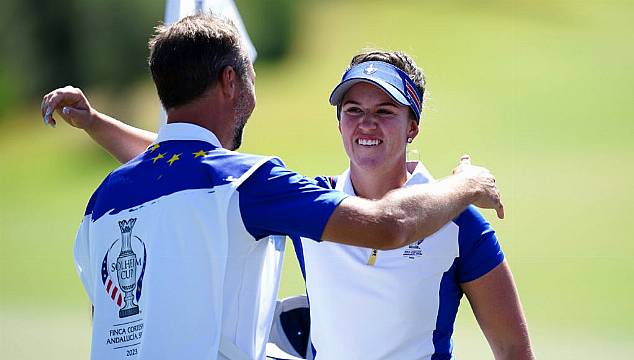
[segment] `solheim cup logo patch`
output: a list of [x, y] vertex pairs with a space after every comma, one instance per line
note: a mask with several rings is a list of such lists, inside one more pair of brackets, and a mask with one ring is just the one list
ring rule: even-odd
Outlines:
[[405, 249], [403, 253], [403, 257], [406, 257], [413, 260], [414, 259], [418, 257], [422, 256], [422, 250], [420, 246], [424, 239], [423, 239], [411, 244]]
[[142, 293], [143, 277], [144, 277], [147, 257], [145, 244], [138, 236], [132, 236], [132, 231], [137, 219], [133, 218], [128, 220], [122, 220], [118, 222], [121, 234], [120, 239], [114, 241], [102, 260], [101, 275], [101, 279], [106, 292], [112, 301], [114, 306], [119, 307], [119, 318], [124, 318], [139, 314], [140, 312], [138, 304]]

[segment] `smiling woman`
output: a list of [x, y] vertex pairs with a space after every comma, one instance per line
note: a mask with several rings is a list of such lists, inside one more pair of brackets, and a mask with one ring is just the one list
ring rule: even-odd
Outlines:
[[[389, 190], [400, 187], [405, 183], [407, 173], [405, 152], [407, 143], [411, 143], [418, 134], [425, 84], [425, 77], [408, 55], [398, 52], [386, 52], [370, 51], [357, 55], [352, 59], [351, 66], [344, 75], [342, 81], [335, 89], [330, 98], [330, 103], [337, 106], [337, 115], [340, 120], [339, 127], [346, 152], [350, 160], [351, 174], [358, 195], [374, 199], [380, 198]], [[371, 173], [383, 172], [383, 182], [369, 181]]]
[[[491, 225], [472, 206], [455, 219], [430, 236], [403, 248], [385, 251], [331, 243], [317, 244], [308, 238], [294, 239], [310, 299], [311, 337], [318, 359], [382, 359], [387, 358], [410, 359], [452, 359], [452, 333], [461, 296], [466, 293], [481, 328], [488, 340], [496, 359], [533, 359], [525, 320], [512, 276]], [[330, 103], [336, 106], [341, 137], [351, 167], [338, 177], [322, 177], [321, 184], [350, 194], [377, 200], [394, 189], [435, 181], [421, 162], [406, 162], [406, 146], [418, 135], [425, 83], [423, 73], [409, 56], [401, 52], [367, 51], [354, 57], [340, 84], [332, 92]]]
[[368, 198], [382, 198], [381, 189], [374, 189], [370, 186], [361, 186], [371, 173], [384, 172], [384, 176], [387, 181], [380, 184], [380, 188], [391, 187], [400, 187], [406, 181], [405, 154], [407, 139], [414, 139], [418, 133], [418, 123], [411, 117], [409, 108], [399, 104], [377, 86], [362, 82], [352, 86], [343, 99], [339, 127], [346, 152], [350, 160], [351, 174], [354, 183], [360, 185], [354, 187], [358, 195]]

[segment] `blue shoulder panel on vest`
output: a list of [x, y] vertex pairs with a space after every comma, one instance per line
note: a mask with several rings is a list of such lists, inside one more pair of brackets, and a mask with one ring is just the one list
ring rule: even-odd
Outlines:
[[156, 146], [149, 149], [126, 164], [113, 171], [102, 183], [93, 195], [87, 207], [86, 214], [92, 214], [93, 222], [107, 213], [115, 214], [127, 209], [133, 208], [164, 196], [185, 190], [194, 189], [210, 189], [216, 186], [228, 183], [234, 179], [241, 176], [264, 157], [236, 153], [221, 148], [217, 148], [205, 141], [192, 141], [174, 140], [160, 143]]

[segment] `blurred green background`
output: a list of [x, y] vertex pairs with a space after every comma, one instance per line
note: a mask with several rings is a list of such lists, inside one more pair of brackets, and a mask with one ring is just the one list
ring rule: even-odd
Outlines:
[[[348, 164], [337, 134], [335, 114], [326, 99], [352, 56], [363, 47], [398, 49], [411, 53], [428, 76], [429, 92], [421, 133], [411, 148], [437, 177], [448, 175], [462, 153], [470, 153], [476, 163], [492, 168], [498, 179], [507, 212], [506, 220], [498, 221], [492, 212], [484, 213], [496, 229], [515, 276], [528, 321], [535, 352], [540, 359], [603, 359], [630, 358], [634, 352], [634, 240], [629, 227], [633, 222], [634, 94], [634, 3], [630, 1], [515, 0], [451, 1], [240, 1], [236, 1], [261, 57], [256, 61], [258, 105], [246, 129], [243, 152], [280, 155], [290, 167], [309, 175], [340, 173]], [[47, 90], [70, 83], [83, 87], [95, 107], [126, 121], [155, 131], [159, 106], [145, 68], [146, 40], [164, 13], [162, 1], [21, 1], [3, 1], [0, 7], [0, 314], [0, 359], [80, 359], [88, 357], [90, 333], [89, 305], [72, 265], [73, 238], [90, 194], [117, 162], [96, 148], [84, 134], [61, 123], [55, 130], [42, 125], [38, 101]], [[454, 339], [458, 359], [492, 359], [467, 302], [463, 300]], [[303, 285], [292, 251], [287, 252], [281, 297], [303, 292]]]

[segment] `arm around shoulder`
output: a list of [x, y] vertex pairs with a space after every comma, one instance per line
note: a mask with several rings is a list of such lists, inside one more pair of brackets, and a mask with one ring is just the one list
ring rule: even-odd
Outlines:
[[438, 182], [430, 184], [416, 185], [391, 191], [386, 196], [379, 200], [369, 200], [356, 197], [346, 198], [334, 211], [327, 223], [322, 236], [323, 240], [352, 245], [386, 250], [398, 248], [422, 239], [432, 234], [454, 218], [478, 197], [478, 189], [471, 186], [470, 178], [464, 176], [454, 175]]

